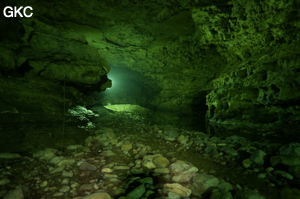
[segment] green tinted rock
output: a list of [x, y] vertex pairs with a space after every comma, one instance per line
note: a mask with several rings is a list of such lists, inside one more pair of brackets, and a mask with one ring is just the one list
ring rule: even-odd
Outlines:
[[127, 195], [127, 199], [139, 199], [146, 191], [146, 189], [144, 185], [141, 185], [139, 186], [134, 189], [129, 193]]

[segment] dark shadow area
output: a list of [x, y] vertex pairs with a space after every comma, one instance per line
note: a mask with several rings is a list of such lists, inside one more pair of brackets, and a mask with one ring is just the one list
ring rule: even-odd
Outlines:
[[299, 133], [300, 129], [300, 125], [288, 124], [282, 124], [274, 123], [273, 125], [267, 124], [269, 125], [262, 125], [252, 126], [239, 124], [233, 125], [235, 124], [219, 124], [210, 122], [206, 122], [206, 133], [211, 136], [215, 136], [220, 138], [224, 138], [236, 135], [244, 137], [252, 141], [259, 141], [263, 143], [277, 143], [286, 144], [300, 139]]

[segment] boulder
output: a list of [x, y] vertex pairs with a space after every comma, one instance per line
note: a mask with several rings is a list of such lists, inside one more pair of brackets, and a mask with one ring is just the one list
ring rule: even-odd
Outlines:
[[174, 183], [170, 184], [165, 184], [163, 189], [165, 193], [172, 192], [177, 194], [183, 197], [189, 197], [191, 195], [192, 191], [189, 189], [182, 186], [181, 184], [177, 183]]
[[157, 169], [158, 168], [164, 168], [168, 167], [170, 163], [168, 159], [162, 156], [160, 156], [155, 158], [154, 157], [153, 162]]
[[195, 175], [198, 170], [196, 167], [191, 167], [189, 170], [181, 172], [173, 176], [172, 180], [173, 182], [182, 183], [187, 183], [191, 181], [191, 180]]
[[192, 187], [191, 189], [193, 194], [199, 197], [208, 190], [210, 190], [218, 186], [219, 182], [219, 181], [215, 176], [211, 175], [203, 174], [199, 174], [197, 173], [193, 178], [193, 182]]
[[153, 162], [153, 159], [157, 157], [161, 156], [161, 154], [155, 154], [153, 155], [147, 155], [143, 157], [143, 161], [142, 165], [147, 168], [149, 169], [153, 169], [157, 167], [156, 166]]
[[180, 160], [177, 160], [176, 162], [170, 165], [170, 171], [173, 173], [178, 173], [189, 169], [191, 166], [185, 162]]

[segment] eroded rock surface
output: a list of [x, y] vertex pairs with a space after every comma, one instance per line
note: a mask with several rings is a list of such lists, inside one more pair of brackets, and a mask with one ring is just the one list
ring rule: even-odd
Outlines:
[[[214, 121], [242, 117], [251, 122], [273, 122], [288, 115], [294, 117], [285, 120], [293, 121], [298, 113], [296, 100], [299, 96], [292, 93], [299, 93], [297, 76], [299, 69], [297, 55], [299, 43], [298, 2], [291, 0], [286, 1], [248, 2], [244, 0], [219, 2], [215, 1], [188, 2], [159, 0], [137, 3], [133, 0], [125, 1], [98, 1], [84, 2], [78, 0], [71, 2], [47, 2], [33, 3], [25, 0], [24, 4], [33, 5], [34, 13], [32, 18], [3, 19], [0, 26], [7, 31], [2, 33], [1, 53], [2, 58], [1, 71], [4, 76], [39, 77], [36, 82], [26, 82], [22, 89], [29, 90], [32, 85], [51, 92], [59, 88], [49, 87], [52, 82], [64, 82], [80, 91], [92, 90], [103, 90], [111, 85], [106, 75], [109, 71], [109, 66], [119, 69], [127, 69], [126, 79], [133, 82], [137, 91], [125, 99], [118, 97], [102, 100], [106, 103], [115, 102], [135, 103], [184, 114], [206, 112], [205, 97], [210, 90], [207, 100], [209, 118]], [[143, 92], [138, 85], [142, 86], [150, 92], [141, 98]], [[254, 117], [253, 109], [259, 109], [259, 117]], [[74, 98], [82, 98], [74, 91], [70, 91]], [[38, 85], [38, 80], [44, 82], [44, 86]], [[41, 101], [38, 96], [32, 100]], [[2, 6], [8, 2], [3, 0]]]

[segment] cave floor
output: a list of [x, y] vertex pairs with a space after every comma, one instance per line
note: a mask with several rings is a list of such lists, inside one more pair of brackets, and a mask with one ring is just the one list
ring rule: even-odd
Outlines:
[[[247, 168], [243, 166], [242, 161], [248, 158], [254, 149], [260, 149], [275, 154], [282, 145], [279, 143], [264, 143], [252, 141], [235, 136], [231, 136], [231, 139], [221, 138], [197, 131], [182, 129], [177, 128], [171, 125], [164, 126], [152, 124], [140, 115], [124, 113], [116, 113], [100, 110], [98, 112], [100, 116], [92, 120], [96, 125], [96, 130], [91, 130], [87, 131], [79, 128], [72, 122], [66, 122], [63, 128], [62, 123], [49, 125], [29, 124], [17, 127], [23, 136], [8, 134], [6, 140], [13, 140], [5, 145], [2, 144], [2, 148], [10, 146], [9, 152], [16, 152], [20, 154], [24, 157], [30, 157], [37, 152], [47, 148], [51, 148], [58, 149], [57, 154], [64, 157], [75, 157], [66, 148], [71, 145], [85, 145], [87, 137], [100, 135], [108, 129], [116, 136], [117, 141], [114, 145], [103, 143], [95, 148], [89, 145], [90, 151], [85, 153], [79, 159], [103, 162], [107, 165], [113, 163], [121, 165], [130, 165], [134, 164], [134, 155], [143, 147], [149, 148], [150, 154], [162, 154], [163, 156], [185, 161], [197, 167], [200, 173], [204, 173], [209, 174], [230, 183], [233, 187], [233, 191], [246, 188], [257, 191], [268, 198], [280, 198], [279, 190], [285, 187], [292, 187], [295, 182], [266, 173], [267, 168], [272, 167], [267, 161], [263, 166], [253, 164]], [[33, 192], [29, 195], [32, 199], [36, 193], [39, 196], [35, 198], [50, 198], [51, 193], [54, 198], [72, 198], [59, 189], [58, 193], [63, 193], [54, 197], [55, 189], [62, 180], [52, 180], [53, 184], [46, 189], [40, 185], [43, 181], [43, 176], [36, 176], [29, 182], [24, 175], [24, 170], [36, 169], [45, 173], [47, 169], [47, 162], [29, 159], [28, 165], [24, 169], [17, 161], [0, 159], [2, 168], [7, 172], [11, 173], [9, 176], [10, 183], [4, 186], [1, 193], [15, 186], [22, 185], [27, 187], [27, 192]], [[86, 184], [88, 178], [91, 182], [95, 177], [82, 173], [79, 175], [87, 175], [85, 179], [76, 176], [76, 182], [80, 184]], [[117, 188], [109, 187], [112, 185], [102, 185], [107, 193], [113, 195]], [[114, 152], [115, 156], [102, 156], [100, 153], [109, 150]], [[4, 126], [1, 131], [7, 131], [14, 132], [14, 127]], [[80, 189], [77, 196], [84, 196], [84, 194], [91, 193], [92, 190], [83, 191]], [[123, 145], [130, 145], [133, 147], [128, 150], [122, 150]], [[121, 175], [123, 175], [122, 179], [127, 179], [129, 173]], [[51, 176], [47, 176], [47, 182], [51, 181]], [[97, 186], [94, 191], [99, 191]], [[258, 178], [264, 174], [267, 176]], [[120, 186], [125, 183], [119, 182]], [[236, 140], [232, 143], [232, 139]]]

